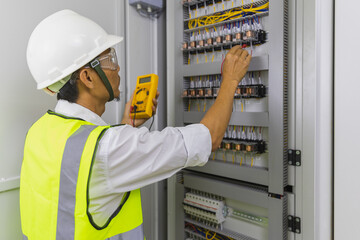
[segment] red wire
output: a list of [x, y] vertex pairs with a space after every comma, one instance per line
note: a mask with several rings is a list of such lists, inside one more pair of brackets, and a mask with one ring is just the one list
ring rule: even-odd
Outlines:
[[223, 63], [224, 65], [225, 58], [224, 58], [221, 65], [221, 76], [223, 73]]
[[190, 226], [197, 232], [198, 232], [194, 225], [190, 224], [191, 223], [187, 223], [184, 225]]
[[130, 106], [130, 114], [129, 114], [132, 126], [135, 127], [134, 124], [133, 120], [132, 119], [131, 114], [133, 107], [134, 106]]

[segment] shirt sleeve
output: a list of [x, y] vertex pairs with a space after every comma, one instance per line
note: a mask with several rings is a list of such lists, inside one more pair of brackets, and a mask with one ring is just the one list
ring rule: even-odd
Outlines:
[[150, 132], [146, 127], [134, 128], [128, 125], [111, 128], [105, 133], [99, 144], [99, 149], [96, 156], [97, 159], [104, 159], [107, 172], [107, 181], [113, 193], [120, 193], [134, 190], [167, 178], [183, 168], [193, 166], [201, 166], [206, 163], [211, 153], [211, 138], [209, 130], [202, 124], [195, 124], [177, 128], [168, 127], [161, 131], [154, 131]]

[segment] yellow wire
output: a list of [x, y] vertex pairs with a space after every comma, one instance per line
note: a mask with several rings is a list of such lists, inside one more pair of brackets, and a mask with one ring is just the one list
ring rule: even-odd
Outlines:
[[214, 234], [212, 238], [208, 238], [209, 230], [207, 230], [206, 234], [206, 238], [207, 240], [211, 240], [215, 239], [216, 235], [216, 232], [214, 232]]
[[[242, 17], [241, 15], [245, 13], [256, 13], [260, 12], [260, 10], [268, 9], [269, 5], [269, 2], [263, 5], [254, 8], [253, 5], [253, 0], [251, 5], [250, 8], [246, 9], [243, 7], [244, 3], [242, 0], [242, 7], [238, 8], [232, 8], [231, 10], [224, 12], [219, 12], [209, 16], [204, 16], [197, 18], [189, 20], [188, 25], [189, 29], [203, 26], [222, 22], [226, 20], [230, 20]], [[216, 27], [215, 30], [216, 32]]]
[[233, 164], [235, 164], [235, 153], [233, 153], [232, 158]]
[[225, 151], [223, 151], [223, 161], [226, 162]]
[[214, 162], [215, 158], [216, 153], [214, 151], [213, 155], [213, 159], [212, 159]]
[[188, 112], [190, 112], [190, 108], [191, 100], [189, 100], [188, 108]]
[[204, 98], [204, 105], [203, 112], [207, 111], [206, 110], [206, 100]]
[[241, 157], [240, 162], [240, 166], [242, 166], [243, 158], [244, 157]]
[[254, 161], [254, 157], [252, 157], [251, 160], [251, 167], [253, 167]]
[[[263, 5], [254, 8], [253, 5], [253, 0], [251, 5], [250, 8], [245, 9], [243, 6], [244, 4], [243, 0], [242, 2], [242, 7], [238, 8], [234, 8], [228, 11], [224, 12], [219, 12], [209, 16], [203, 16], [198, 18], [192, 19], [188, 21], [188, 28], [190, 29], [194, 28], [222, 22], [226, 20], [230, 20], [240, 18], [246, 13], [259, 13], [261, 9], [262, 10], [270, 8], [269, 7], [269, 2]], [[214, 27], [214, 28], [216, 32], [216, 28]], [[239, 15], [241, 16], [236, 16]]]

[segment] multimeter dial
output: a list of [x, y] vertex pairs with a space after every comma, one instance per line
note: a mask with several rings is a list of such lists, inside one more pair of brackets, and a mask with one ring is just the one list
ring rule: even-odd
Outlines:
[[147, 95], [148, 91], [146, 91], [146, 88], [142, 88], [140, 89], [136, 92], [136, 96], [137, 104], [142, 104], [137, 102], [143, 101], [146, 101], [148, 94]]

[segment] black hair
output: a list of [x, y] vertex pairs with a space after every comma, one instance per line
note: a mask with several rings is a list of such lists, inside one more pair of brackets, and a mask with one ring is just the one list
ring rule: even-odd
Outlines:
[[59, 91], [57, 95], [57, 100], [65, 100], [72, 103], [76, 103], [77, 100], [79, 96], [79, 91], [77, 86], [76, 81], [79, 77], [80, 71], [80, 69], [79, 69], [72, 74], [70, 79]]

